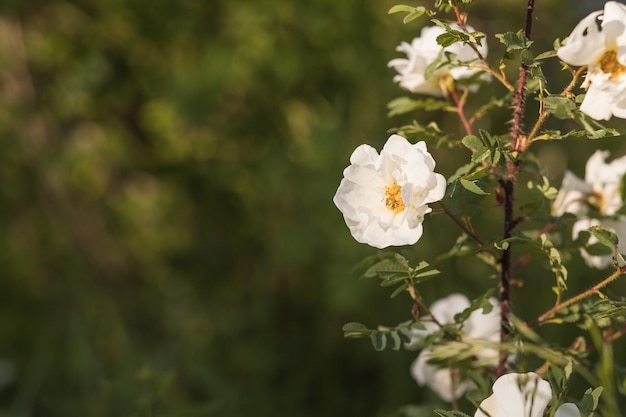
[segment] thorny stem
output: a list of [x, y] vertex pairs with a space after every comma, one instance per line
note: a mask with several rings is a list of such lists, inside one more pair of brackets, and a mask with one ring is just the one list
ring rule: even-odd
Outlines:
[[[528, 73], [528, 67], [522, 62], [520, 69], [517, 87], [514, 94], [513, 114], [513, 118], [511, 130], [511, 142], [513, 146], [513, 151], [523, 152], [525, 145], [525, 139], [522, 134], [524, 110], [526, 80]], [[534, 0], [528, 0], [526, 19], [526, 24], [524, 33], [527, 40], [530, 40], [531, 36], [533, 16], [534, 12]]]
[[615, 280], [620, 276], [626, 272], [626, 265], [618, 267], [610, 276], [583, 292], [561, 303], [557, 303], [550, 309], [538, 317], [536, 321], [536, 325], [541, 325], [550, 321], [558, 311], [578, 302], [592, 295], [599, 293], [600, 290]]
[[[522, 133], [524, 113], [526, 79], [528, 72], [528, 67], [523, 62], [520, 68], [518, 81], [513, 100], [513, 116], [510, 134], [513, 152], [522, 152], [524, 148], [524, 142]], [[502, 346], [509, 331], [507, 326], [510, 309], [511, 251], [511, 244], [502, 252], [501, 265], [500, 294], [501, 320], [500, 341]], [[500, 185], [504, 192], [504, 222], [503, 239], [511, 238], [512, 231], [515, 226], [513, 205], [514, 197], [515, 179], [517, 172], [517, 164], [514, 162], [509, 164], [508, 172], [505, 178], [500, 180]], [[530, 41], [534, 8], [534, 0], [528, 0], [527, 7], [525, 34], [526, 39]], [[502, 351], [497, 370], [497, 378], [506, 372], [506, 354]]]

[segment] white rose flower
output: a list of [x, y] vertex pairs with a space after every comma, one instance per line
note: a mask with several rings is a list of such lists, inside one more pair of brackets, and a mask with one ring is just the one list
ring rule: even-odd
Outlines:
[[610, 216], [615, 214], [625, 205], [620, 195], [619, 187], [622, 178], [626, 173], [626, 155], [609, 163], [605, 163], [610, 152], [598, 150], [589, 159], [586, 164], [584, 182], [570, 171], [566, 171], [561, 186], [554, 203], [554, 215], [559, 216], [567, 212], [578, 215], [587, 214], [588, 204], [592, 204], [602, 216]]
[[442, 175], [434, 172], [435, 161], [428, 152], [424, 142], [412, 144], [399, 135], [391, 135], [379, 155], [375, 149], [368, 145], [359, 145], [350, 157], [351, 165], [344, 170], [342, 180], [333, 200], [342, 213], [352, 235], [357, 241], [380, 249], [388, 247], [414, 244], [422, 236], [424, 215], [432, 211], [427, 204], [443, 199], [447, 183]]
[[[553, 215], [560, 216], [567, 212], [580, 216], [585, 216], [589, 214], [589, 207], [593, 207], [601, 218], [583, 217], [576, 221], [573, 226], [573, 239], [577, 238], [580, 232], [594, 226], [600, 226], [614, 231], [622, 243], [626, 242], [626, 224], [622, 221], [603, 217], [614, 216], [624, 205], [619, 189], [622, 178], [626, 173], [626, 156], [614, 160], [609, 163], [605, 163], [610, 152], [598, 150], [591, 156], [586, 165], [584, 181], [571, 172], [566, 170], [561, 187], [554, 202]], [[591, 255], [582, 247], [581, 254], [586, 263], [591, 267], [602, 269], [612, 265], [612, 255], [601, 256]], [[599, 242], [593, 236], [588, 241], [589, 246]]]
[[[445, 29], [437, 26], [423, 28], [420, 37], [414, 38], [412, 43], [402, 42], [395, 50], [406, 54], [408, 58], [399, 58], [391, 60], [387, 66], [392, 67], [399, 73], [393, 78], [401, 87], [414, 93], [419, 93], [437, 96], [442, 96], [446, 88], [441, 85], [448, 77], [457, 80], [471, 77], [482, 71], [472, 66], [472, 62], [477, 60], [478, 56], [470, 46], [458, 42], [444, 48], [435, 41], [438, 36], [445, 33]], [[455, 54], [457, 62], [464, 64], [455, 66], [447, 64], [434, 71], [427, 80], [425, 74], [428, 66], [439, 60], [445, 60], [444, 51]], [[483, 57], [487, 55], [488, 50], [486, 40], [482, 39], [477, 47]], [[491, 75], [483, 71], [482, 79], [489, 80]], [[462, 30], [458, 25], [452, 23], [451, 27], [456, 30]], [[469, 32], [475, 31], [471, 26], [467, 26]], [[472, 85], [474, 90], [478, 85]]]
[[567, 39], [567, 43], [557, 51], [557, 57], [569, 64], [579, 66], [588, 65], [587, 77], [583, 86], [588, 88], [585, 98], [580, 107], [581, 111], [593, 118], [599, 120], [607, 120], [614, 116], [621, 118], [626, 118], [626, 5], [613, 1], [607, 1], [603, 10], [594, 12], [583, 19], [574, 29]]
[[[525, 374], [517, 373], [505, 374], [497, 379], [493, 386], [493, 394], [486, 399], [482, 401], [474, 417], [543, 417], [545, 409], [552, 397], [551, 385], [535, 373], [531, 372]], [[580, 417], [580, 412], [574, 403], [565, 403], [556, 410], [555, 417]]]
[[[426, 385], [435, 392], [444, 400], [449, 402], [461, 396], [469, 389], [473, 387], [473, 382], [463, 379], [458, 370], [451, 368], [441, 368], [427, 362], [431, 357], [431, 349], [423, 349], [411, 366], [411, 374], [420, 386]], [[470, 342], [478, 340], [491, 342], [495, 345], [500, 341], [500, 309], [498, 301], [494, 298], [490, 298], [489, 302], [494, 306], [489, 314], [483, 314], [481, 309], [472, 312], [467, 320], [463, 323], [461, 341]], [[454, 316], [470, 306], [469, 298], [461, 294], [453, 294], [433, 303], [430, 310], [433, 317], [441, 324], [454, 323]], [[485, 348], [480, 355], [480, 359], [491, 363], [496, 366], [499, 359], [499, 353], [497, 348]], [[422, 340], [429, 334], [435, 331], [438, 327], [425, 318], [426, 330], [414, 332], [414, 339], [413, 344]]]

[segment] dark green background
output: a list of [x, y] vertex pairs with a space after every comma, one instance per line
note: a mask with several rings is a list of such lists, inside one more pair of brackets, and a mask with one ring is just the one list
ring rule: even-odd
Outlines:
[[[353, 265], [376, 250], [354, 242], [331, 200], [353, 148], [364, 142], [380, 148], [391, 129], [412, 119], [386, 117], [386, 102], [403, 92], [392, 83], [393, 71], [385, 67], [398, 43], [418, 35], [421, 22], [403, 26], [399, 15], [387, 16], [392, 0], [237, 1], [215, 0], [131, 0], [1, 1], [0, 5], [0, 413], [4, 416], [382, 416], [433, 395], [419, 390], [407, 371], [415, 353], [374, 351], [367, 341], [343, 340], [341, 327], [346, 321], [393, 325], [408, 319], [411, 304], [407, 296], [389, 301], [389, 291], [350, 272]], [[473, 258], [441, 264], [442, 275], [423, 288], [430, 301], [456, 290], [474, 297], [495, 284], [488, 268]], [[590, 6], [589, 2], [564, 0], [537, 3], [535, 53], [549, 50], [555, 37], [565, 37]], [[526, 1], [476, 1], [470, 23], [487, 34], [493, 63], [503, 54], [492, 34], [523, 27]], [[427, 218], [424, 237], [411, 252], [415, 259], [430, 259], [449, 248], [459, 233], [443, 215]], [[618, 150], [620, 143], [578, 141], [533, 147], [583, 173], [582, 164], [598, 145]], [[516, 294], [518, 312], [539, 312], [549, 307], [552, 276], [542, 268]], [[469, 156], [465, 150], [431, 149], [441, 173], [448, 176]], [[508, 110], [497, 110], [480, 125], [497, 133], [507, 132]], [[435, 116], [443, 129], [461, 137], [462, 129], [452, 114], [417, 115], [424, 122]], [[499, 210], [490, 198], [484, 208], [494, 215], [477, 220], [485, 230], [499, 231]], [[579, 280], [571, 286], [585, 287], [599, 276], [576, 259]], [[564, 84], [556, 59], [545, 64], [557, 92]], [[494, 84], [481, 90], [485, 96], [504, 92]], [[535, 297], [527, 304], [524, 293]]]

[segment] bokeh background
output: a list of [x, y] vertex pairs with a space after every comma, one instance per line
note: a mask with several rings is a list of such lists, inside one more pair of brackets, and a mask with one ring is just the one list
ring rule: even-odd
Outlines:
[[[344, 340], [340, 327], [347, 321], [394, 325], [407, 319], [411, 305], [408, 299], [389, 300], [390, 291], [351, 272], [353, 265], [376, 250], [354, 242], [331, 200], [353, 149], [362, 142], [381, 148], [390, 128], [409, 122], [412, 117], [386, 118], [386, 102], [403, 93], [391, 80], [394, 74], [386, 65], [400, 41], [413, 39], [425, 22], [402, 25], [400, 15], [386, 15], [394, 0], [235, 1], [215, 0], [1, 0], [0, 15], [0, 416], [388, 416], [404, 405], [435, 399], [412, 381], [408, 369], [415, 352], [375, 352], [367, 341]], [[495, 284], [490, 270], [475, 259], [460, 259], [437, 265], [444, 273], [424, 286], [424, 295], [432, 300], [458, 290], [474, 297]], [[587, 11], [601, 8], [602, 2], [554, 0], [537, 4], [535, 53], [549, 50], [555, 37], [563, 38]], [[522, 28], [527, 2], [519, 0], [471, 4], [471, 25], [487, 33], [493, 63], [504, 54], [492, 34]], [[572, 141], [533, 147], [550, 164], [556, 182], [567, 165], [582, 177], [584, 162], [598, 146], [623, 154], [626, 148], [617, 141]], [[408, 253], [416, 259], [431, 259], [450, 248], [459, 232], [444, 216], [429, 217], [423, 240]], [[521, 316], [549, 307], [551, 276], [543, 270], [514, 294]], [[441, 173], [448, 176], [467, 158], [465, 150], [431, 149]], [[415, 116], [424, 122], [434, 117], [445, 130], [461, 136], [462, 130], [452, 114], [433, 113]], [[496, 133], [507, 132], [508, 109], [499, 109], [480, 124]], [[586, 287], [590, 271], [576, 258], [571, 287]], [[544, 66], [557, 91], [566, 82], [555, 59]], [[500, 230], [497, 214], [476, 220], [484, 230]], [[486, 96], [504, 92], [496, 84], [480, 90]], [[534, 296], [532, 304], [524, 301], [525, 291]]]

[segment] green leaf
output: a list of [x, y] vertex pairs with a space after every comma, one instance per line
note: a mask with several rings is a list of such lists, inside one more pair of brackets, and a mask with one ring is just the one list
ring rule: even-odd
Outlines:
[[399, 350], [402, 345], [401, 339], [397, 332], [398, 331], [391, 331], [387, 333], [386, 332], [386, 337], [387, 347], [388, 347], [394, 350]]
[[373, 346], [376, 351], [381, 351], [385, 349], [387, 345], [387, 339], [384, 333], [375, 330], [370, 334], [370, 338]]
[[445, 47], [450, 46], [457, 42], [462, 41], [461, 37], [457, 34], [461, 32], [456, 31], [450, 32], [445, 32], [439, 35], [436, 39], [437, 43], [441, 46], [445, 48]]
[[418, 18], [426, 13], [426, 9], [421, 6], [416, 8], [416, 10], [406, 15], [403, 19], [403, 23], [406, 24]]
[[413, 13], [416, 9], [416, 7], [407, 5], [394, 5], [389, 9], [388, 14], [392, 14], [402, 12]]
[[548, 51], [540, 54], [535, 57], [536, 60], [541, 60], [554, 57], [556, 56], [556, 51], [554, 50], [550, 51]]
[[413, 336], [409, 328], [405, 327], [398, 327], [397, 329], [398, 335], [403, 343], [410, 343], [413, 337]]
[[394, 253], [387, 257], [381, 260], [368, 268], [363, 275], [364, 278], [373, 278], [378, 277], [383, 279], [395, 274], [404, 274], [408, 276], [410, 269], [408, 265], [408, 261], [402, 256], [396, 253]]
[[477, 150], [478, 149], [484, 148], [483, 142], [477, 136], [473, 135], [467, 135], [469, 136], [465, 136], [462, 140], [462, 144], [467, 148], [473, 151]]
[[392, 293], [390, 296], [391, 299], [395, 298], [397, 296], [408, 288], [408, 285], [405, 281], [403, 284], [398, 286]]
[[429, 10], [422, 6], [415, 7], [407, 5], [395, 5], [389, 9], [388, 14], [400, 13], [403, 12], [408, 14], [403, 18], [403, 23], [406, 24], [420, 17], [425, 14], [428, 16], [433, 16], [435, 13]]
[[366, 326], [361, 323], [355, 322], [350, 322], [345, 324], [342, 328], [343, 331], [366, 331], [368, 330]]
[[371, 331], [364, 325], [360, 323], [355, 322], [351, 322], [345, 324], [342, 328], [345, 338], [358, 338], [367, 337]]
[[498, 40], [506, 46], [507, 52], [517, 50], [527, 49], [533, 42], [526, 39], [524, 32], [521, 30], [517, 32], [508, 32], [501, 34], [497, 34], [495, 35]]
[[490, 195], [479, 187], [475, 182], [466, 180], [462, 178], [459, 180], [462, 186], [467, 190], [475, 194], [480, 195]]
[[465, 309], [462, 312], [455, 315], [455, 321], [462, 322], [468, 319], [472, 312], [482, 308], [482, 314], [488, 314], [493, 310], [493, 306], [489, 300], [489, 299], [493, 294], [495, 290], [491, 288], [480, 297], [476, 299]]
[[591, 234], [603, 245], [610, 248], [615, 248], [618, 246], [619, 240], [616, 234], [612, 231], [607, 229], [600, 226], [593, 226], [588, 229]]
[[583, 398], [580, 405], [581, 416], [591, 416], [593, 412], [597, 409], [600, 397], [603, 391], [603, 386], [598, 387], [594, 389], [589, 388], [585, 392]]
[[574, 113], [573, 113], [576, 108], [576, 104], [570, 99], [565, 97], [559, 96], [549, 96], [542, 99], [542, 101], [546, 110], [550, 113], [554, 114], [555, 118], [564, 119], [572, 118]]
[[445, 201], [451, 213], [456, 216], [465, 216], [472, 217], [479, 216], [482, 212], [480, 203], [484, 196], [473, 193], [467, 190], [462, 186], [460, 186], [460, 181], [456, 181], [447, 187]]

